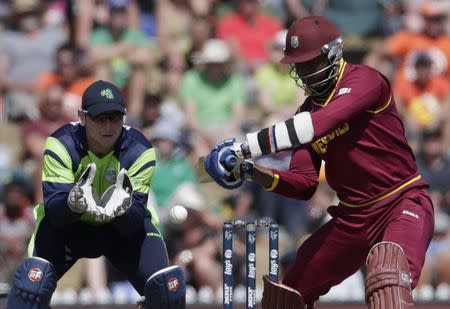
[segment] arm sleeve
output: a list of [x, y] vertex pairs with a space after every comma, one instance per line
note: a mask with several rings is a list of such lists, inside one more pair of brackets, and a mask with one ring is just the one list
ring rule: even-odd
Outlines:
[[253, 157], [268, 154], [299, 147], [325, 135], [331, 130], [337, 127], [343, 123], [352, 119], [362, 112], [376, 112], [383, 108], [390, 103], [390, 87], [387, 81], [375, 70], [364, 70], [363, 73], [354, 72], [339, 88], [339, 92], [327, 106], [312, 113], [308, 112], [302, 112], [287, 120], [256, 132], [247, 134], [247, 142], [249, 146], [250, 152]]
[[76, 221], [82, 216], [71, 211], [67, 203], [67, 199], [70, 191], [74, 185], [75, 181], [74, 175], [72, 171], [72, 164], [70, 156], [67, 150], [61, 142], [55, 138], [49, 137], [46, 142], [44, 155], [42, 180], [43, 182], [43, 190], [45, 210], [45, 214], [51, 224], [58, 226], [66, 225]]
[[133, 188], [132, 205], [128, 211], [123, 215], [112, 220], [111, 223], [122, 235], [131, 235], [136, 232], [136, 230], [142, 226], [142, 221], [145, 216], [148, 216], [149, 212], [152, 218], [152, 222], [157, 225], [159, 221], [157, 214], [153, 209], [146, 209], [147, 206], [148, 194], [152, 177], [154, 172], [156, 155], [153, 147], [143, 152], [127, 171], [130, 178]]
[[273, 192], [280, 194], [287, 197], [303, 200], [309, 200], [315, 192], [318, 185], [321, 162], [321, 158], [313, 152], [309, 146], [304, 146], [295, 150], [292, 155], [290, 166], [288, 171], [283, 171], [272, 169], [272, 172], [279, 175], [279, 181]]

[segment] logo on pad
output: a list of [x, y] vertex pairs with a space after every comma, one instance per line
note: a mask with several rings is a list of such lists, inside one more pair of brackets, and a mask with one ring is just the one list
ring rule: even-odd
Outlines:
[[176, 278], [170, 278], [167, 283], [167, 286], [168, 290], [173, 292], [177, 291], [180, 285], [178, 279]]
[[33, 282], [37, 282], [41, 281], [43, 274], [43, 273], [40, 269], [40, 268], [35, 267], [31, 269], [28, 274], [28, 278]]

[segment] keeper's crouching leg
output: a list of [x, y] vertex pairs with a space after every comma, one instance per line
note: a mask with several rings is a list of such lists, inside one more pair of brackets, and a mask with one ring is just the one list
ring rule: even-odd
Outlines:
[[162, 269], [151, 276], [147, 281], [145, 285], [144, 292], [145, 297], [138, 308], [144, 309], [186, 309], [185, 299], [186, 289], [184, 275], [182, 269], [178, 266], [171, 266]]
[[411, 278], [408, 261], [400, 245], [392, 242], [383, 241], [373, 246], [368, 255], [366, 261], [367, 272], [366, 283], [366, 302], [369, 309], [401, 309], [410, 308], [414, 306], [413, 302], [411, 284]]
[[44, 259], [36, 257], [31, 257], [24, 260], [19, 266], [13, 278], [11, 289], [8, 296], [7, 305], [6, 309], [48, 309], [52, 295], [56, 287], [57, 281], [55, 270], [53, 265]]
[[269, 276], [266, 274], [263, 278], [264, 284], [264, 288], [262, 302], [262, 309], [305, 309], [306, 307], [305, 302], [301, 294], [297, 291], [283, 284], [271, 280]]

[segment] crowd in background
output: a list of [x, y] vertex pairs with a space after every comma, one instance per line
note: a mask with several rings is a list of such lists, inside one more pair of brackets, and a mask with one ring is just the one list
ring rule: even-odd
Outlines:
[[[335, 194], [327, 185], [324, 177], [311, 201], [297, 201], [267, 192], [249, 181], [239, 190], [225, 191], [213, 183], [199, 183], [196, 168], [198, 158], [207, 154], [214, 144], [225, 138], [242, 136], [246, 132], [273, 124], [294, 115], [305, 96], [289, 77], [289, 66], [278, 63], [283, 54], [287, 27], [294, 19], [310, 15], [324, 15], [337, 24], [344, 36], [344, 57], [348, 62], [369, 64], [389, 77], [410, 144], [416, 156], [422, 176], [429, 182], [436, 213], [435, 232], [415, 295], [419, 300], [450, 299], [450, 55], [450, 2], [446, 0], [106, 0], [0, 0], [0, 282], [8, 283], [15, 268], [25, 255], [34, 224], [32, 207], [42, 201], [41, 168], [45, 140], [56, 128], [69, 121], [76, 121], [83, 91], [93, 81], [99, 79], [111, 81], [122, 89], [127, 99], [127, 124], [140, 129], [157, 149], [157, 166], [152, 181], [150, 203], [155, 207], [162, 221], [162, 228], [171, 262], [184, 268], [188, 285], [187, 302], [221, 302], [221, 228], [224, 220], [269, 217], [281, 225], [281, 272], [294, 260], [296, 248], [309, 234], [328, 219], [326, 208], [337, 202]], [[60, 280], [53, 303], [133, 302], [137, 292], [102, 258], [81, 260]], [[245, 235], [238, 233], [234, 246], [236, 301], [245, 300]], [[364, 300], [363, 269], [347, 281], [347, 288], [331, 290], [323, 299]], [[259, 158], [258, 163], [268, 167], [288, 169], [290, 152]], [[267, 236], [262, 230], [258, 237], [258, 272], [262, 275], [267, 268]], [[190, 214], [184, 223], [176, 225], [167, 220], [170, 208], [177, 204], [185, 206]]]

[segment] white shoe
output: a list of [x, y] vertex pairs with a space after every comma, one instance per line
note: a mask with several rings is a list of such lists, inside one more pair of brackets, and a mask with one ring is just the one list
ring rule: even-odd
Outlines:
[[434, 297], [434, 290], [432, 286], [427, 284], [418, 289], [417, 290], [417, 299], [421, 301], [429, 301], [433, 299]]
[[199, 289], [197, 296], [199, 302], [201, 303], [208, 304], [212, 304], [214, 301], [214, 293], [211, 287], [206, 286]]
[[448, 301], [450, 298], [450, 286], [446, 283], [442, 283], [438, 285], [435, 291], [435, 297], [436, 299], [441, 301], [446, 300]]
[[78, 300], [80, 304], [84, 304], [86, 305], [95, 303], [94, 295], [93, 294], [89, 288], [84, 288], [80, 291], [79, 295]]
[[238, 285], [234, 290], [233, 297], [233, 301], [239, 304], [241, 304], [246, 303], [247, 295], [247, 291], [246, 287], [242, 285]]
[[197, 299], [197, 292], [195, 288], [193, 286], [189, 285], [187, 286], [186, 287], [186, 294], [185, 298], [186, 300], [186, 304], [192, 304], [196, 303]]

